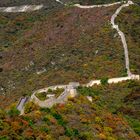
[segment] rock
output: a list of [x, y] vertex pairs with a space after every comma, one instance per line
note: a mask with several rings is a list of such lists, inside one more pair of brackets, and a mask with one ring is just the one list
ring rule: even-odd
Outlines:
[[91, 96], [87, 96], [87, 98], [91, 103], [93, 100]]

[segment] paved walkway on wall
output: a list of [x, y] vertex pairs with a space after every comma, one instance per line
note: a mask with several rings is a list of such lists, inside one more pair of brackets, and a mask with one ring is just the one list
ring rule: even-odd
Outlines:
[[128, 6], [134, 4], [133, 2], [129, 0], [126, 4], [124, 4], [118, 8], [114, 14], [112, 15], [111, 19], [111, 23], [113, 28], [116, 29], [116, 30], [121, 38], [122, 44], [124, 49], [125, 63], [126, 68], [128, 76], [131, 76], [132, 75], [130, 70], [129, 59], [128, 49], [126, 39], [124, 34], [119, 28], [117, 24], [115, 24], [115, 20], [118, 15], [123, 8]]
[[19, 102], [17, 106], [17, 108], [20, 112], [20, 115], [23, 115], [24, 113], [24, 106], [28, 99], [28, 97], [22, 97]]
[[[88, 5], [90, 6], [86, 5], [88, 6], [84, 5], [76, 4], [72, 4], [72, 6], [84, 9], [95, 8], [103, 7], [107, 7], [119, 4], [123, 3], [121, 2], [116, 2], [107, 4], [93, 5]], [[70, 5], [63, 2], [61, 0], [57, 0], [55, 1], [63, 5], [67, 6]]]
[[[46, 7], [42, 4], [38, 5], [23, 5], [19, 6], [5, 7], [0, 7], [0, 12], [10, 13], [11, 11], [11, 13], [24, 12], [29, 12], [39, 10], [43, 8], [44, 7]], [[84, 6], [79, 4], [75, 4], [71, 5], [79, 8], [89, 9], [87, 8], [90, 8], [103, 7], [107, 7], [112, 6], [117, 4], [121, 4], [123, 2], [116, 2], [114, 3], [108, 4], [98, 5]], [[59, 0], [57, 0], [55, 1], [65, 6], [66, 6], [68, 5], [64, 3]]]
[[[45, 107], [49, 108], [56, 104], [61, 103], [65, 103], [68, 99], [70, 95], [70, 89], [72, 89], [76, 87], [72, 87], [69, 83], [69, 85], [60, 85], [52, 86], [39, 90], [35, 91], [31, 96], [30, 101], [32, 101], [36, 104], [37, 104], [41, 107]], [[39, 100], [36, 96], [36, 93], [40, 93], [45, 92], [47, 93], [49, 89], [54, 90], [58, 89], [56, 88], [64, 88], [64, 92], [60, 94], [60, 95], [57, 99], [55, 96], [51, 97], [50, 98], [43, 101]]]
[[[60, 85], [52, 86], [38, 90], [34, 92], [31, 96], [30, 101], [34, 101], [33, 102], [41, 107], [45, 107], [49, 108], [56, 104], [61, 103], [65, 103], [68, 99], [70, 95], [70, 90], [68, 89], [73, 89], [79, 86], [80, 85], [78, 85], [74, 87], [69, 88], [70, 85], [71, 87], [70, 83], [69, 85]], [[38, 93], [46, 92], [47, 93], [49, 89], [54, 90], [58, 89], [56, 88], [64, 88], [64, 92], [57, 98], [53, 97], [50, 98], [45, 100], [46, 101], [41, 101], [37, 98], [35, 94]], [[108, 84], [118, 83], [121, 82], [129, 80], [140, 80], [140, 76], [138, 75], [133, 75], [126, 77], [112, 78], [108, 80]], [[93, 80], [91, 81], [85, 85], [82, 85], [80, 86], [91, 87], [95, 85], [101, 85], [101, 80]], [[75, 96], [77, 95], [76, 93]]]

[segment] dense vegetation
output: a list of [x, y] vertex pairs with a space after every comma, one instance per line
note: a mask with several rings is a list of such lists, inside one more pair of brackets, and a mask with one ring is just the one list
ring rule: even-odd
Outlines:
[[[22, 116], [18, 116], [18, 113], [12, 104], [8, 112], [1, 110], [0, 113], [0, 139], [8, 140], [11, 139], [32, 139], [65, 140], [119, 140], [139, 140], [140, 133], [140, 117], [139, 112], [140, 102], [140, 83], [132, 81], [127, 81], [129, 82], [119, 84], [99, 86], [90, 88], [85, 88], [79, 87], [78, 90], [79, 95], [77, 98], [71, 99], [65, 104], [59, 104], [50, 109], [46, 108], [40, 108], [31, 102], [26, 104], [25, 111], [26, 115]], [[85, 96], [92, 96], [93, 102], [91, 103]]]
[[[47, 8], [33, 13], [11, 14], [0, 14], [0, 109], [0, 140], [18, 140], [27, 139], [68, 140], [140, 140], [140, 82], [131, 81], [114, 85], [108, 85], [108, 78], [119, 76], [126, 76], [126, 72], [124, 64], [123, 48], [117, 33], [112, 29], [109, 21], [117, 6], [108, 8], [83, 10], [81, 9], [66, 7], [58, 7], [56, 2], [51, 0], [33, 1], [5, 0], [0, 2], [0, 6], [14, 5], [16, 1], [18, 6], [27, 2], [37, 4], [41, 3], [50, 4]], [[101, 78], [102, 86], [97, 86], [89, 88], [83, 87], [78, 87], [79, 97], [70, 100], [65, 104], [60, 104], [56, 105], [50, 109], [46, 108], [40, 108], [32, 102], [28, 102], [25, 107], [25, 116], [19, 116], [19, 112], [16, 108], [16, 104], [9, 105], [16, 101], [23, 95], [30, 95], [35, 90], [46, 86], [58, 84], [64, 84], [73, 81], [79, 81], [85, 83], [92, 79], [96, 79]], [[129, 50], [131, 71], [136, 74], [140, 74], [140, 30], [139, 26], [140, 22], [140, 10], [138, 5], [125, 8], [117, 19], [120, 28], [125, 34], [127, 39]], [[81, 4], [89, 4], [94, 3], [98, 4], [103, 3], [114, 2], [111, 0], [104, 1], [102, 0], [84, 1], [80, 0]], [[50, 94], [54, 93], [58, 97], [63, 90], [59, 90], [53, 91], [49, 90]], [[46, 100], [46, 94], [37, 94], [38, 98], [42, 100]], [[45, 68], [45, 72], [39, 75], [36, 73]], [[88, 101], [87, 96], [92, 96], [93, 102]], [[71, 2], [68, 0], [65, 2]]]
[[[98, 8], [86, 10], [74, 8], [68, 8], [70, 7], [54, 9], [49, 12], [45, 10], [31, 13], [13, 14], [0, 14], [0, 36], [1, 64], [1, 68], [0, 85], [3, 89], [3, 93], [10, 96], [5, 96], [1, 95], [0, 101], [1, 105], [5, 106], [9, 103], [8, 99], [12, 102], [12, 100], [18, 99], [21, 95], [30, 94], [35, 90], [41, 88], [51, 85], [62, 84], [67, 84], [72, 81], [77, 81], [82, 83], [86, 83], [93, 79], [99, 79], [105, 77], [111, 78], [109, 77], [125, 76], [126, 72], [124, 64], [124, 59], [123, 50], [121, 42], [116, 33], [111, 27], [109, 21], [111, 16], [114, 12], [118, 6], [113, 6], [115, 7], [103, 8], [101, 10]], [[43, 73], [39, 75], [36, 72], [45, 68], [47, 70]]]

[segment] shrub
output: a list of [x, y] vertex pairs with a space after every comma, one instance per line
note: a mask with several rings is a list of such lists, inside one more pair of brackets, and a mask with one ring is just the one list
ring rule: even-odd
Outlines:
[[102, 119], [99, 117], [95, 117], [95, 122], [98, 124], [102, 124]]
[[72, 129], [67, 127], [65, 129], [65, 135], [69, 137], [72, 137], [74, 134]]
[[34, 125], [34, 122], [32, 120], [28, 120], [30, 121], [28, 122], [30, 127], [32, 127], [33, 129]]
[[0, 131], [4, 129], [3, 119], [2, 121], [0, 118]]
[[48, 92], [46, 93], [51, 94], [55, 94], [56, 97], [59, 97], [62, 92], [64, 92], [64, 89], [62, 88], [57, 88], [56, 90], [48, 89]]
[[11, 139], [7, 136], [0, 136], [0, 140], [9, 140]]
[[101, 81], [102, 86], [103, 85], [107, 85], [108, 83], [108, 78], [104, 77], [106, 78], [102, 78]]
[[0, 109], [0, 119], [3, 119], [5, 116], [6, 115], [4, 110]]
[[99, 95], [100, 92], [99, 91], [94, 89], [95, 88], [89, 87], [78, 87], [77, 91], [78, 89], [78, 93], [79, 93], [85, 96], [92, 96]]
[[41, 107], [40, 110], [40, 111], [44, 112], [49, 113], [51, 112], [50, 108], [45, 108]]
[[73, 129], [74, 136], [79, 136], [79, 131], [77, 129]]
[[129, 80], [127, 86], [129, 88], [136, 88], [140, 86], [137, 82], [133, 80]]
[[140, 121], [136, 119], [129, 117], [131, 116], [126, 116], [126, 118], [130, 125], [136, 133], [140, 136]]
[[51, 123], [50, 119], [51, 121], [53, 117], [51, 115], [47, 115], [43, 118], [43, 122], [44, 120], [49, 126]]
[[46, 100], [47, 98], [46, 94], [48, 93], [44, 92], [42, 93], [37, 93], [35, 94], [38, 99], [42, 101]]
[[61, 115], [57, 113], [54, 113], [52, 114], [55, 119], [57, 120], [58, 124], [65, 127], [66, 123], [63, 119]]
[[20, 111], [15, 107], [11, 107], [11, 108], [8, 112], [8, 114], [11, 116], [9, 117], [14, 117], [19, 115], [20, 113]]
[[53, 90], [52, 89], [48, 89], [47, 93], [52, 93]]
[[46, 133], [50, 131], [49, 130], [47, 127], [42, 127], [41, 130], [42, 131]]
[[29, 113], [37, 108], [37, 107], [33, 102], [30, 102], [26, 103], [24, 112], [27, 113]]
[[80, 140], [94, 140], [94, 136], [93, 136], [92, 132], [82, 132], [80, 135]]

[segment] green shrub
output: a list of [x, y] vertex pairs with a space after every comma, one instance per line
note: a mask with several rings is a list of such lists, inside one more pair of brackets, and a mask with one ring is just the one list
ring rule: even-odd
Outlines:
[[63, 118], [60, 114], [56, 113], [54, 113], [52, 114], [55, 119], [57, 120], [58, 124], [64, 127], [65, 127], [66, 123], [63, 119]]
[[101, 84], [103, 85], [107, 85], [108, 83], [108, 78], [106, 77], [101, 79]]
[[11, 139], [7, 136], [0, 136], [0, 140], [9, 140]]
[[62, 88], [57, 88], [56, 90], [48, 89], [48, 92], [46, 93], [51, 94], [55, 94], [56, 97], [59, 97], [62, 92], [64, 92], [64, 89]]
[[41, 93], [37, 93], [35, 94], [38, 99], [42, 101], [46, 100], [47, 99], [47, 95], [46, 97], [47, 93], [45, 92]]
[[79, 136], [79, 131], [77, 129], [73, 129], [74, 136]]
[[53, 118], [52, 116], [48, 114], [49, 115], [44, 116], [43, 121], [45, 121], [49, 126], [51, 124], [50, 119]]
[[102, 119], [99, 117], [95, 117], [95, 122], [98, 124], [102, 124]]
[[140, 136], [140, 121], [136, 119], [129, 117], [131, 116], [126, 116], [126, 118], [128, 122], [135, 132]]
[[78, 93], [79, 93], [85, 96], [96, 96], [94, 95], [98, 96], [100, 92], [99, 91], [94, 89], [95, 88], [89, 87], [78, 87], [77, 89]]
[[29, 126], [33, 128], [34, 126], [34, 122], [31, 120], [27, 121], [29, 122]]
[[49, 113], [51, 112], [50, 108], [45, 108], [41, 107], [40, 110], [40, 111], [44, 112]]
[[53, 90], [52, 89], [48, 89], [47, 93], [52, 93]]
[[20, 113], [20, 111], [15, 107], [11, 107], [11, 108], [8, 112], [8, 114], [11, 116], [9, 117], [14, 117], [19, 115]]
[[46, 133], [50, 132], [49, 131], [49, 128], [45, 127], [42, 127], [41, 130], [42, 131]]
[[65, 135], [69, 137], [72, 137], [74, 134], [72, 129], [67, 127], [65, 129]]
[[24, 111], [25, 113], [29, 113], [37, 108], [37, 107], [33, 102], [30, 102], [26, 103]]
[[92, 132], [82, 132], [80, 135], [80, 140], [94, 140], [94, 136], [93, 136]]

